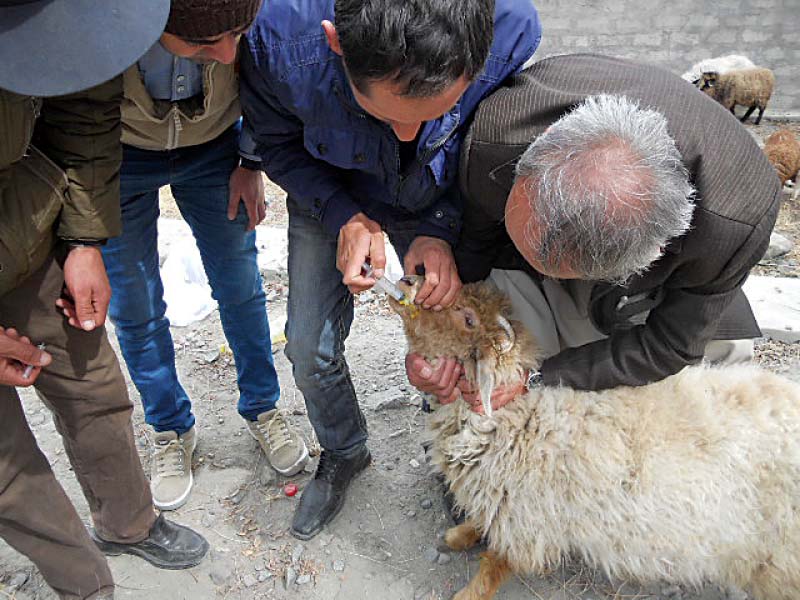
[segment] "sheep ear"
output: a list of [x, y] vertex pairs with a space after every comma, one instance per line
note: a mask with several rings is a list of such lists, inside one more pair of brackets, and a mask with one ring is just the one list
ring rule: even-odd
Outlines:
[[481, 358], [478, 359], [476, 373], [478, 388], [480, 392], [482, 404], [485, 416], [491, 418], [492, 416], [491, 396], [495, 388], [494, 361], [489, 358]]

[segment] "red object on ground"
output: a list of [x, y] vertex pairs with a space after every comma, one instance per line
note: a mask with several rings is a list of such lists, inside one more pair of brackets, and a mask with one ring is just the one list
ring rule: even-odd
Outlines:
[[286, 496], [290, 497], [295, 496], [298, 490], [298, 486], [292, 483], [289, 483], [284, 486], [283, 490]]

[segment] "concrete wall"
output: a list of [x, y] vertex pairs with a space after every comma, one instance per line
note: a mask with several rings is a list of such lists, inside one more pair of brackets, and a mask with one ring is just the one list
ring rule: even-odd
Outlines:
[[553, 54], [577, 52], [595, 52], [653, 62], [681, 74], [699, 60], [733, 53], [747, 56], [757, 65], [771, 68], [776, 74], [776, 89], [765, 115], [791, 114], [800, 117], [800, 0], [535, 0], [543, 25], [542, 43], [537, 53], [541, 57]]

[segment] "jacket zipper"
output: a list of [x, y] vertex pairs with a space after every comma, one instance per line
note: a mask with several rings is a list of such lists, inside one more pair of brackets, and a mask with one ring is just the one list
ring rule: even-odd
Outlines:
[[170, 125], [167, 146], [167, 150], [175, 149], [178, 146], [180, 134], [182, 127], [178, 106], [177, 103], [173, 105], [171, 112], [172, 119]]

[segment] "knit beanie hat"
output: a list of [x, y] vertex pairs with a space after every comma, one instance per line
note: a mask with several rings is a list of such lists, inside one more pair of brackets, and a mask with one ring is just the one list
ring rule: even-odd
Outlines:
[[171, 0], [170, 12], [165, 31], [172, 34], [185, 39], [202, 39], [209, 38], [250, 25], [255, 18], [261, 5], [262, 0]]

